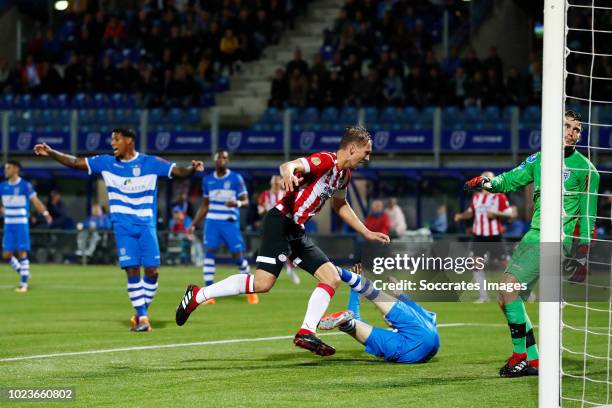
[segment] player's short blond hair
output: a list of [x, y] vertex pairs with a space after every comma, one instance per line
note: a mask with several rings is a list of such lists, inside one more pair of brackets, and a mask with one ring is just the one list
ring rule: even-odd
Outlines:
[[344, 133], [340, 142], [340, 148], [342, 149], [347, 147], [353, 143], [359, 145], [363, 145], [368, 143], [372, 141], [371, 136], [367, 129], [361, 126], [350, 126], [346, 128]]

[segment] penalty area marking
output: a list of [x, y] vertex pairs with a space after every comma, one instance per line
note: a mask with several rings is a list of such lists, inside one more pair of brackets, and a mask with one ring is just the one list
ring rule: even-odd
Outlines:
[[[5, 358], [1, 358], [0, 362], [10, 362], [51, 358], [60, 357], [75, 356], [124, 352], [164, 349], [186, 347], [206, 346], [211, 345], [243, 343], [250, 343], [267, 341], [284, 340], [291, 339], [295, 336], [276, 336], [272, 337], [251, 338], [218, 340], [197, 342], [168, 344], [162, 345], [140, 346], [106, 349], [72, 352], [45, 354]], [[464, 327], [468, 326], [477, 327], [507, 327], [503, 324], [465, 323], [447, 323], [445, 324], [439, 324], [437, 328], [456, 327]], [[331, 336], [344, 334], [340, 332], [334, 333], [321, 333], [320, 336]]]

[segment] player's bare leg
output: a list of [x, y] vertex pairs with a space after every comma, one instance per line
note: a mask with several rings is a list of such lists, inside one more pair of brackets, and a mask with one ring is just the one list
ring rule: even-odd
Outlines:
[[319, 281], [309, 300], [307, 309], [302, 326], [294, 338], [294, 344], [299, 347], [309, 350], [316, 354], [323, 356], [334, 355], [335, 349], [321, 341], [316, 335], [316, 329], [340, 283], [340, 279], [335, 266], [330, 262], [326, 262], [315, 271], [314, 275]]
[[[537, 347], [535, 341], [532, 324], [526, 312], [523, 301], [520, 297], [519, 291], [515, 290], [500, 291], [498, 295], [498, 303], [508, 322], [514, 348], [513, 353], [504, 366], [500, 370], [499, 374], [503, 377], [514, 377], [538, 374], [538, 368]], [[509, 273], [504, 273], [501, 282], [507, 287], [512, 287], [519, 283], [516, 277]]]

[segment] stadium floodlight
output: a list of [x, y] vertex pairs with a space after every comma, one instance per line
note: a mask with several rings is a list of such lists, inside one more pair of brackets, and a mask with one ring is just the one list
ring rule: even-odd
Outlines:
[[547, 209], [541, 213], [541, 236], [542, 248], [540, 260], [540, 288], [551, 292], [540, 294], [541, 300], [539, 308], [539, 332], [541, 348], [540, 357], [539, 408], [558, 408], [560, 404], [560, 310], [561, 227], [562, 223], [561, 210], [563, 147], [562, 142], [564, 111], [565, 22], [566, 12], [564, 0], [546, 0], [544, 12], [543, 96], [542, 101], [542, 125], [541, 202], [541, 208]]
[[59, 1], [55, 1], [54, 6], [55, 10], [60, 11], [64, 11], [68, 8], [69, 4], [70, 3], [66, 0], [57, 0]]

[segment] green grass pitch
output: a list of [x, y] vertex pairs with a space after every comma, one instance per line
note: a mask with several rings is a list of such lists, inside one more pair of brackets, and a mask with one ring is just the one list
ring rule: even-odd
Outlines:
[[[32, 265], [31, 290], [26, 295], [13, 292], [19, 277], [5, 266], [0, 271], [0, 387], [76, 387], [76, 400], [69, 406], [98, 407], [200, 406], [207, 407], [234, 406], [255, 407], [288, 406], [481, 407], [537, 407], [537, 378], [500, 379], [497, 371], [511, 351], [510, 339], [496, 304], [448, 303], [429, 303], [424, 306], [438, 313], [442, 349], [430, 363], [412, 366], [386, 363], [363, 352], [363, 347], [342, 333], [325, 338], [338, 349], [336, 356], [322, 358], [294, 347], [290, 339], [301, 323], [314, 280], [302, 272], [302, 285], [293, 285], [283, 274], [270, 294], [261, 295], [260, 305], [248, 305], [244, 296], [219, 300], [217, 304], [199, 308], [183, 328], [174, 324], [174, 311], [187, 283], [201, 283], [201, 271], [197, 268], [165, 267], [161, 269], [160, 290], [149, 312], [154, 330], [150, 333], [133, 333], [128, 330], [132, 310], [128, 300], [124, 273], [114, 266], [64, 266]], [[383, 321], [372, 305], [364, 301], [362, 306], [364, 319], [382, 327]], [[349, 290], [343, 288], [337, 292], [329, 311], [344, 309]], [[594, 401], [606, 401], [605, 387], [592, 387], [586, 390]], [[13, 361], [8, 358], [68, 352], [77, 354]], [[584, 335], [578, 334], [563, 341], [575, 347], [584, 346]], [[581, 356], [573, 356], [570, 367], [581, 373], [583, 365]], [[589, 323], [607, 327], [607, 317], [593, 315]], [[589, 349], [592, 353], [605, 355], [607, 343]], [[529, 315], [537, 322], [537, 305], [528, 304]], [[234, 268], [222, 267], [218, 278], [234, 272]], [[593, 375], [606, 378], [604, 364]], [[203, 343], [230, 339], [247, 339], [239, 342]], [[115, 350], [144, 346], [154, 346], [143, 350]], [[573, 387], [579, 396], [582, 380]], [[581, 310], [572, 313], [579, 322]], [[260, 340], [281, 335], [288, 338]]]

